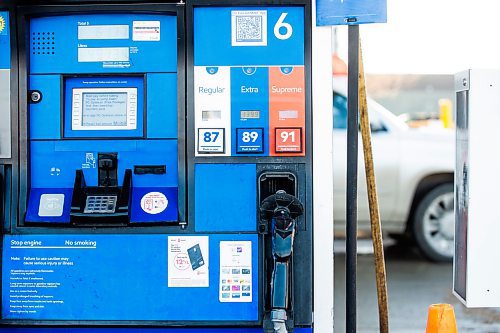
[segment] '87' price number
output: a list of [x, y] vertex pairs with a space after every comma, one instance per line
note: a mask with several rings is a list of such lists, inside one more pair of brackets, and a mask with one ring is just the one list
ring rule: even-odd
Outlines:
[[202, 154], [219, 153], [223, 153], [225, 152], [224, 128], [199, 128], [198, 131], [198, 153]]

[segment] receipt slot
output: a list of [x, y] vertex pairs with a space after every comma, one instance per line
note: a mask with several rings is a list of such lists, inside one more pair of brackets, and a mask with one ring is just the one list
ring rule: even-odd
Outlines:
[[0, 96], [9, 95], [12, 109], [7, 113], [0, 107], [0, 118], [7, 114], [14, 126], [8, 138], [13, 152], [9, 157], [0, 156], [3, 198], [0, 333], [15, 328], [23, 333], [62, 330], [75, 333], [87, 328], [97, 332], [131, 332], [137, 329], [169, 333], [329, 332], [333, 326], [333, 263], [331, 122], [331, 78], [322, 68], [331, 68], [330, 30], [314, 27], [313, 1], [247, 1], [235, 6], [224, 1], [150, 2], [144, 1], [86, 1], [60, 0], [37, 5], [21, 0], [0, 3], [0, 14], [10, 17], [10, 85], [0, 84]]

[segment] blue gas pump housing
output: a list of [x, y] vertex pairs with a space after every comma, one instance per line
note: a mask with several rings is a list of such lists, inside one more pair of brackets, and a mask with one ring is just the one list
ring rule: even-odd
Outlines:
[[[25, 223], [51, 223], [58, 224], [81, 223], [101, 224], [164, 223], [178, 223], [178, 131], [177, 120], [180, 114], [177, 102], [177, 18], [171, 14], [100, 14], [47, 16], [33, 17], [26, 21], [29, 51], [26, 55], [28, 63], [29, 126], [28, 174], [29, 192]], [[68, 27], [72, 27], [72, 33], [68, 33]], [[156, 58], [162, 61], [151, 61]]]
[[[15, 329], [19, 332], [80, 332], [91, 331], [130, 332], [141, 329], [168, 333], [235, 332], [275, 332], [277, 325], [288, 332], [313, 332], [312, 216], [311, 1], [247, 1], [236, 6], [223, 1], [154, 2], [126, 1], [79, 2], [62, 0], [49, 4], [32, 4], [20, 0], [0, 5], [0, 17], [8, 17], [9, 60], [0, 58], [0, 76], [3, 62], [12, 67], [8, 88], [0, 83], [0, 90], [11, 95], [12, 157], [0, 160], [2, 250], [0, 331]], [[300, 214], [294, 212], [287, 220], [293, 228], [274, 226], [276, 221], [261, 214], [265, 200], [278, 193], [300, 207]], [[276, 256], [276, 229], [288, 247], [286, 256]], [[286, 266], [285, 274], [274, 270]], [[5, 42], [0, 28], [0, 44]]]

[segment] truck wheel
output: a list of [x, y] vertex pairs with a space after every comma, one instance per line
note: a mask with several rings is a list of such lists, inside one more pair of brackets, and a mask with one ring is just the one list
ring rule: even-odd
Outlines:
[[444, 183], [434, 188], [425, 195], [419, 202], [414, 214], [413, 223], [413, 234], [417, 244], [424, 256], [433, 261], [442, 262], [449, 262], [453, 260], [454, 248], [454, 211], [453, 207], [454, 201], [453, 183]]

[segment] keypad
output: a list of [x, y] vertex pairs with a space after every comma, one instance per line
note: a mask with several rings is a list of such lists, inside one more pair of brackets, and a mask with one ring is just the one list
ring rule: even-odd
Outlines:
[[84, 208], [84, 213], [114, 213], [116, 208], [117, 196], [87, 196], [85, 210]]

